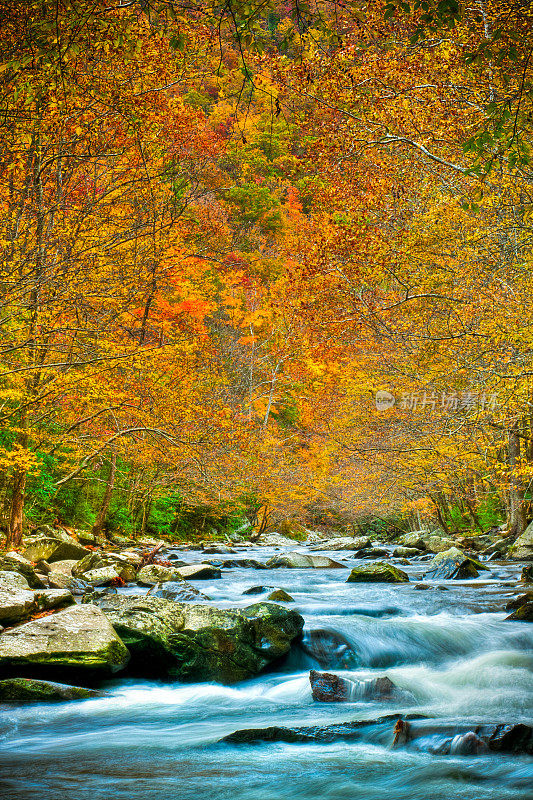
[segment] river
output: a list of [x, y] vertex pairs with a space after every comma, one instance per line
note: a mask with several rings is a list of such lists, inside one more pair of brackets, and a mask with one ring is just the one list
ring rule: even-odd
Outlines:
[[[319, 630], [347, 644], [332, 655], [328, 669], [359, 680], [386, 675], [406, 694], [398, 701], [357, 701], [339, 704], [313, 702], [308, 670], [322, 668], [308, 653], [297, 647], [279, 669], [233, 687], [210, 684], [168, 684], [117, 679], [107, 684], [108, 697], [67, 704], [12, 707], [0, 711], [0, 796], [5, 800], [316, 800], [386, 800], [530, 800], [533, 796], [533, 758], [497, 754], [469, 756], [438, 755], [439, 734], [426, 736], [410, 747], [390, 749], [390, 737], [370, 725], [359, 740], [300, 744], [277, 742], [234, 744], [220, 742], [221, 738], [239, 729], [271, 726], [322, 725], [349, 720], [368, 720], [399, 712], [421, 714], [434, 719], [468, 723], [521, 722], [533, 724], [533, 627], [528, 623], [504, 621], [503, 605], [516, 593], [521, 564], [489, 562], [490, 571], [471, 581], [428, 581], [428, 590], [414, 589], [428, 565], [419, 561], [401, 567], [410, 574], [411, 583], [400, 585], [345, 583], [350, 567], [359, 562], [345, 552], [328, 554], [346, 564], [345, 569], [226, 569], [219, 580], [193, 582], [219, 607], [244, 606], [265, 598], [265, 594], [243, 595], [254, 584], [283, 588], [294, 597], [293, 607], [305, 617], [306, 632]], [[266, 560], [275, 550], [255, 547], [234, 555]], [[179, 557], [191, 563], [203, 559], [197, 551], [179, 551]]]

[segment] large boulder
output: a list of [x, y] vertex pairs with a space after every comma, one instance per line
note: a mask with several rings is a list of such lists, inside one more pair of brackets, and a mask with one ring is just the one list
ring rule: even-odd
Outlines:
[[104, 692], [87, 688], [28, 678], [8, 678], [0, 681], [0, 703], [11, 704], [53, 703], [60, 702], [86, 699], [105, 696]]
[[79, 559], [81, 559], [92, 552], [68, 535], [65, 535], [58, 544], [58, 546], [51, 556], [47, 560], [51, 563], [57, 561]]
[[464, 552], [453, 546], [447, 550], [437, 554], [432, 560], [429, 565], [429, 570], [424, 576], [425, 579], [466, 579], [478, 577], [480, 569], [488, 569], [476, 560], [464, 554]]
[[391, 564], [379, 561], [367, 565], [355, 567], [347, 578], [347, 582], [369, 582], [404, 583], [409, 581], [408, 575], [404, 572]]
[[103, 613], [94, 605], [75, 605], [62, 611], [5, 631], [0, 637], [0, 671], [5, 674], [22, 673], [39, 675], [56, 671], [82, 673], [111, 674], [123, 669], [129, 659], [128, 651]]
[[98, 603], [132, 654], [131, 669], [134, 674], [173, 678], [184, 681], [213, 680], [229, 684], [251, 677], [288, 652], [292, 641], [302, 631], [303, 621], [301, 615], [273, 603], [259, 603], [243, 609], [218, 609], [207, 605], [178, 603], [152, 596], [142, 597], [115, 595], [102, 598]]
[[533, 560], [533, 522], [529, 524], [524, 533], [519, 536], [514, 543], [509, 552], [509, 556], [514, 559], [521, 560]]
[[31, 562], [15, 551], [10, 551], [0, 558], [0, 571], [6, 571], [17, 572], [25, 578], [31, 588], [45, 588], [44, 582], [37, 574]]
[[267, 560], [266, 566], [270, 568], [344, 568], [344, 565], [325, 556], [319, 556], [296, 552], [290, 552], [285, 554], [273, 557]]

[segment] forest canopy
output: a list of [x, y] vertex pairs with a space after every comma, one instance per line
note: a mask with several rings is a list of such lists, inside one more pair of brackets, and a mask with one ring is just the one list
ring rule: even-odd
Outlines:
[[511, 533], [521, 534], [531, 517], [533, 466], [532, 234], [533, 14], [530, 4], [490, 2], [236, 2], [45, 2], [1, 2], [0, 173], [0, 523], [10, 546], [35, 524], [54, 520], [99, 531], [191, 535], [294, 520], [309, 525], [357, 526], [370, 521], [435, 520], [444, 531], [483, 530], [505, 520]]

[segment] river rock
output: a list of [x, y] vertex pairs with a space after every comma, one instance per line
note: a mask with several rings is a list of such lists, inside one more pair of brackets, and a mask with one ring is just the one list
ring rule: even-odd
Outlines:
[[523, 605], [528, 602], [533, 601], [533, 591], [528, 591], [511, 599], [505, 606], [505, 610], [515, 610], [519, 608]]
[[230, 554], [235, 552], [235, 550], [229, 546], [222, 544], [215, 544], [211, 545], [203, 546], [203, 552], [207, 554]]
[[46, 559], [51, 563], [58, 561], [80, 559], [92, 552], [68, 535], [61, 539], [56, 549], [51, 556]]
[[31, 562], [15, 551], [10, 551], [0, 558], [0, 570], [16, 572], [22, 575], [27, 581], [31, 588], [45, 588], [45, 584], [41, 578], [39, 578]]
[[[268, 569], [265, 563], [264, 563], [252, 558], [245, 558], [241, 559], [236, 559], [224, 560], [220, 562], [222, 567], [227, 568], [238, 568], [261, 569]], [[208, 562], [212, 564], [214, 562]]]
[[146, 586], [154, 586], [160, 583], [171, 581], [179, 581], [180, 577], [179, 573], [175, 567], [168, 567], [157, 564], [150, 564], [141, 568], [137, 574], [136, 579], [139, 584]]
[[199, 563], [177, 568], [178, 576], [188, 580], [197, 580], [216, 579], [221, 578], [221, 573], [220, 569], [204, 563]]
[[453, 579], [458, 580], [478, 577], [478, 570], [487, 568], [474, 559], [465, 555], [462, 551], [454, 547], [437, 554], [429, 564], [430, 570], [424, 575], [424, 579]]
[[157, 584], [154, 588], [149, 591], [150, 596], [159, 597], [176, 602], [207, 601], [211, 599], [183, 578], [178, 580], [168, 581]]
[[0, 636], [0, 669], [4, 674], [23, 671], [35, 675], [45, 672], [70, 671], [89, 673], [111, 674], [123, 669], [129, 660], [128, 650], [118, 636], [104, 614], [94, 605], [76, 605], [54, 614], [19, 626], [6, 631]]
[[311, 669], [309, 676], [313, 699], [320, 702], [343, 702], [360, 700], [379, 701], [390, 701], [401, 698], [403, 693], [399, 691], [394, 683], [386, 676], [364, 680], [352, 680], [332, 673], [318, 672]]
[[510, 615], [505, 620], [513, 620], [527, 622], [533, 622], [533, 600], [529, 599], [520, 606]]
[[310, 555], [306, 553], [291, 552], [281, 555], [275, 556], [267, 560], [266, 566], [270, 568], [342, 568], [346, 566], [325, 556]]
[[309, 676], [313, 700], [320, 702], [346, 702], [350, 699], [352, 686], [353, 682], [340, 676], [330, 673], [311, 670]]
[[456, 548], [456, 542], [454, 539], [437, 534], [434, 533], [424, 537], [423, 541], [424, 541], [427, 550], [434, 553], [439, 553], [444, 552], [452, 548]]
[[340, 537], [342, 538], [327, 539], [312, 547], [313, 552], [341, 550], [354, 551], [366, 548], [371, 547], [371, 540], [367, 537], [360, 537], [356, 538], [348, 537]]
[[533, 522], [528, 525], [528, 526], [524, 532], [515, 541], [509, 552], [509, 556], [514, 559], [521, 560], [533, 560]]
[[294, 540], [281, 535], [278, 533], [267, 533], [262, 535], [258, 538], [257, 543], [259, 545], [269, 547], [274, 547], [285, 546], [294, 547], [295, 543]]
[[305, 630], [297, 646], [303, 653], [312, 658], [324, 669], [345, 669], [357, 667], [360, 660], [351, 643], [343, 634], [335, 630], [323, 628], [316, 628], [309, 630]]
[[346, 582], [375, 582], [398, 583], [404, 583], [409, 581], [408, 575], [404, 572], [391, 564], [380, 561], [369, 564], [353, 568]]
[[427, 536], [427, 532], [411, 532], [403, 535], [398, 538], [398, 544], [405, 547], [414, 548], [418, 550], [424, 551], [427, 549], [424, 540], [421, 536]]
[[178, 603], [152, 596], [138, 597], [115, 595], [101, 599], [98, 603], [132, 653], [131, 669], [135, 674], [168, 677], [184, 681], [216, 681], [229, 684], [255, 676], [270, 663], [289, 652], [292, 640], [300, 634], [304, 621], [299, 614], [273, 603], [260, 603], [241, 609], [219, 609], [206, 605]]
[[[318, 725], [292, 727], [272, 726], [261, 728], [239, 730], [224, 737], [222, 741], [233, 744], [249, 744], [253, 742], [324, 743], [338, 741], [355, 741], [369, 738], [368, 729], [372, 731], [372, 741], [386, 747], [390, 746], [391, 742], [396, 745], [416, 745], [418, 740], [422, 740], [422, 747], [440, 755], [451, 755], [452, 742], [458, 742], [457, 737], [467, 736], [471, 733], [484, 743], [489, 751], [519, 755], [533, 753], [533, 728], [524, 724], [513, 725], [484, 723], [477, 725], [475, 731], [469, 730], [466, 724], [451, 724], [445, 721], [436, 721], [412, 718], [405, 720], [395, 714], [375, 719], [336, 723], [322, 726]], [[435, 739], [435, 745], [431, 744], [431, 739]]]
[[17, 572], [0, 571], [0, 590], [9, 590], [9, 591], [21, 589], [29, 589], [29, 583], [23, 575]]
[[529, 565], [524, 567], [523, 568], [521, 574], [520, 581], [527, 583], [533, 583], [533, 565]]
[[121, 577], [114, 564], [110, 564], [87, 571], [83, 575], [83, 581], [91, 586], [97, 587], [109, 585]]
[[266, 599], [270, 601], [283, 602], [294, 602], [294, 598], [291, 597], [285, 590], [281, 589], [276, 589], [269, 594]]
[[358, 559], [373, 558], [378, 558], [389, 557], [390, 555], [389, 551], [384, 548], [377, 548], [371, 547], [359, 550], [354, 553], [354, 557]]
[[[131, 581], [135, 580], [136, 574], [136, 568], [127, 558], [122, 555], [113, 553], [98, 553], [90, 552], [71, 567], [73, 577], [80, 577], [95, 585], [92, 580], [90, 580], [86, 577], [88, 573], [93, 573], [97, 570], [107, 569], [110, 576], [109, 580], [119, 577], [126, 581]], [[98, 580], [99, 576], [97, 575], [92, 578]], [[111, 575], [111, 569], [115, 571]]]
[[55, 552], [58, 548], [60, 544], [58, 540], [54, 538], [36, 537], [38, 538], [26, 539], [26, 546], [23, 552], [24, 557], [31, 562], [36, 562], [49, 559]]
[[253, 595], [266, 593], [270, 590], [274, 590], [275, 587], [259, 585], [250, 587], [242, 592], [243, 595]]
[[416, 548], [410, 547], [406, 547], [402, 546], [397, 548], [392, 552], [393, 557], [400, 558], [406, 558], [408, 559], [415, 556], [420, 555], [420, 550]]
[[13, 704], [52, 703], [86, 699], [106, 696], [105, 692], [87, 688], [28, 678], [8, 678], [0, 681], [0, 703]]

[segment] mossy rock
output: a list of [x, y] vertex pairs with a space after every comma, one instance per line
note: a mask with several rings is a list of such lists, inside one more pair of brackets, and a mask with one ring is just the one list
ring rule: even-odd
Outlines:
[[221, 609], [201, 604], [179, 603], [153, 596], [135, 597], [122, 595], [106, 596], [97, 602], [133, 655], [129, 671], [140, 676], [153, 676], [188, 681], [213, 680], [229, 684], [255, 676], [270, 663], [289, 652], [292, 640], [299, 635], [303, 627], [303, 620], [300, 615], [273, 603], [259, 603], [243, 609]]
[[391, 583], [404, 583], [409, 582], [409, 578], [407, 574], [393, 565], [382, 561], [378, 561], [367, 565], [355, 567], [351, 572], [346, 582], [368, 582]]
[[52, 615], [32, 621], [6, 631], [0, 637], [0, 671], [10, 676], [14, 672], [42, 676], [44, 672], [78, 672], [104, 674], [111, 674], [123, 669], [129, 659], [128, 651], [103, 613], [93, 605], [75, 605]]
[[268, 595], [266, 599], [269, 601], [284, 602], [294, 602], [294, 598], [289, 595], [285, 590], [281, 589], [276, 589]]
[[28, 678], [8, 678], [0, 681], [0, 703], [15, 704], [54, 703], [87, 699], [106, 696], [104, 692], [88, 688]]

